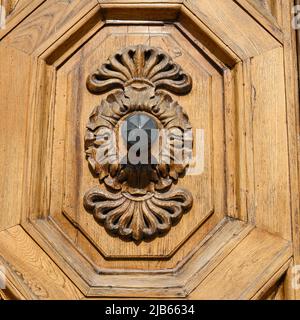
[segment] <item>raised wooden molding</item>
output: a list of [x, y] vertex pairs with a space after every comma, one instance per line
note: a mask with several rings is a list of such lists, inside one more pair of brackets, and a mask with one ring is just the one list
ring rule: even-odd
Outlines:
[[283, 9], [282, 4], [282, 0], [234, 0], [241, 6], [250, 14], [269, 32], [279, 41], [283, 44], [282, 13]]
[[[81, 268], [90, 263], [81, 259], [77, 260], [80, 255], [72, 262], [79, 274], [89, 276], [89, 286], [80, 280], [65, 264], [64, 270], [86, 296], [137, 297], [188, 297], [192, 299], [249, 299], [254, 298], [256, 293], [260, 290], [265, 281], [273, 281], [272, 277], [281, 266], [283, 271], [288, 267], [286, 263], [291, 253], [291, 245], [287, 241], [258, 230], [245, 229], [241, 223], [228, 221], [221, 227], [221, 232], [217, 232], [210, 238], [199, 244], [200, 251], [191, 255], [184, 265], [180, 265], [176, 270], [162, 270], [156, 273], [144, 271], [139, 272], [127, 270], [97, 270], [97, 276], [93, 275], [95, 271], [91, 265], [89, 271]], [[18, 274], [18, 279], [29, 278], [32, 285], [24, 287], [23, 295], [28, 299], [41, 294], [40, 298], [73, 299], [80, 297], [80, 293], [71, 286], [69, 291], [63, 291], [55, 287], [52, 281], [51, 292], [45, 285], [48, 280], [47, 272], [62, 272], [53, 266], [50, 258], [43, 262], [43, 268], [38, 269], [39, 263], [26, 254], [29, 246], [36, 257], [41, 250], [22, 229], [12, 229], [8, 235], [4, 232], [0, 234], [1, 244], [1, 254], [9, 273]], [[60, 264], [59, 260], [64, 260], [61, 247], [57, 247], [55, 255], [49, 246], [53, 239], [49, 239], [48, 249], [44, 246], [49, 256]], [[222, 282], [222, 290], [218, 289], [219, 285], [214, 282], [215, 278]], [[39, 287], [44, 288], [40, 292], [35, 289]], [[10, 251], [11, 246], [19, 249]], [[24, 261], [19, 266], [16, 261]], [[231, 234], [235, 234], [235, 239], [231, 238]], [[31, 230], [27, 224], [26, 231]], [[208, 263], [206, 257], [211, 257]], [[224, 277], [225, 270], [228, 276]], [[133, 284], [130, 288], [127, 283]], [[279, 278], [283, 273], [278, 273]], [[279, 259], [274, 259], [275, 255]], [[127, 282], [132, 277], [132, 281]], [[60, 298], [59, 294], [64, 294]]]
[[80, 292], [55, 264], [19, 225], [1, 232], [0, 233], [0, 264], [5, 267], [6, 283], [6, 288], [3, 292], [3, 299], [35, 299], [39, 300], [52, 299], [79, 299], [83, 296]]
[[23, 0], [0, 0], [0, 4], [4, 4], [6, 8], [6, 14], [7, 14], [5, 27], [4, 29], [0, 29], [0, 40], [3, 38], [28, 16], [32, 14], [34, 10], [38, 8], [41, 4], [45, 2], [47, 0], [35, 0], [31, 1]]
[[[95, 0], [53, 1], [26, 1], [27, 7], [8, 23], [8, 29], [0, 31], [0, 52], [9, 56], [9, 62], [3, 60], [0, 81], [7, 86], [7, 74], [21, 66], [28, 77], [21, 74], [9, 91], [0, 89], [5, 95], [3, 110], [7, 110], [7, 116], [2, 119], [6, 129], [0, 139], [3, 144], [13, 138], [19, 141], [17, 149], [9, 148], [7, 152], [12, 170], [8, 179], [0, 179], [9, 187], [5, 192], [7, 210], [0, 220], [0, 243], [1, 261], [8, 269], [8, 289], [0, 294], [5, 299], [80, 299], [84, 297], [140, 297], [206, 299], [258, 299], [281, 295], [282, 289], [276, 291], [291, 264], [291, 258], [300, 259], [297, 255], [299, 237], [295, 221], [299, 220], [297, 198], [297, 129], [294, 93], [296, 86], [292, 79], [292, 45], [283, 35], [291, 34], [288, 17], [281, 23], [270, 6], [261, 11], [247, 0], [224, 1], [214, 0], [186, 1], [106, 1]], [[65, 142], [57, 132], [64, 133], [69, 121], [77, 125], [66, 107], [66, 99], [61, 99], [58, 109], [57, 100], [72, 81], [71, 68], [78, 62], [83, 63], [99, 42], [94, 40], [99, 34], [108, 39], [110, 28], [115, 28], [115, 34], [135, 33], [140, 40], [134, 45], [155, 34], [162, 39], [185, 44], [200, 53], [195, 59], [204, 69], [201, 85], [209, 84], [206, 89], [211, 100], [207, 131], [219, 134], [210, 136], [213, 175], [207, 179], [207, 188], [213, 189], [207, 198], [207, 210], [183, 238], [179, 232], [176, 241], [167, 241], [164, 248], [158, 240], [167, 239], [176, 226], [172, 227], [167, 236], [154, 238], [153, 250], [135, 251], [139, 244], [133, 241], [126, 242], [121, 252], [104, 246], [96, 237], [100, 227], [92, 234], [84, 226], [95, 222], [92, 215], [85, 214], [92, 220], [81, 222], [72, 207], [62, 206], [63, 183], [58, 186], [65, 178]], [[99, 85], [97, 70], [89, 81], [88, 106], [95, 106], [96, 94], [100, 94], [104, 105], [108, 98], [102, 88], [118, 90], [107, 94], [117, 98], [124, 95], [124, 86], [119, 83]], [[189, 111], [187, 102], [197, 83], [190, 92], [189, 85], [164, 94], [171, 97], [170, 104], [178, 100], [184, 109]], [[91, 60], [82, 73], [84, 81], [95, 65], [104, 61]], [[95, 210], [94, 189], [86, 196], [86, 205]], [[192, 62], [182, 61], [181, 66], [189, 72], [194, 71]], [[178, 51], [171, 46], [168, 54], [177, 57]], [[102, 197], [104, 189], [97, 186], [96, 197]], [[115, 248], [121, 239], [107, 235], [113, 242]], [[292, 9], [282, 2], [287, 17]], [[122, 48], [128, 46], [125, 40], [114, 45]], [[93, 166], [98, 179], [104, 172]], [[70, 60], [66, 74], [58, 74]], [[87, 169], [83, 147], [77, 157], [82, 157]], [[7, 159], [3, 158], [2, 172], [6, 172]], [[57, 81], [68, 77], [60, 88]], [[114, 174], [110, 169], [102, 181]], [[82, 196], [75, 207], [83, 207]], [[191, 116], [182, 126], [187, 126], [193, 120]], [[143, 239], [140, 231], [132, 238]], [[190, 211], [180, 222], [190, 218]], [[51, 158], [54, 152], [58, 154], [55, 161]], [[21, 101], [15, 98], [18, 90]], [[83, 134], [76, 138], [82, 142]], [[87, 48], [81, 56], [80, 49]], [[295, 247], [293, 258], [292, 239]], [[141, 240], [141, 247], [148, 243]], [[87, 140], [87, 152], [91, 146]], [[198, 196], [193, 205], [200, 202]], [[187, 94], [177, 97], [178, 92]], [[185, 182], [186, 176], [177, 183]], [[192, 205], [189, 198], [187, 209]], [[100, 71], [100, 82], [104, 79]]]

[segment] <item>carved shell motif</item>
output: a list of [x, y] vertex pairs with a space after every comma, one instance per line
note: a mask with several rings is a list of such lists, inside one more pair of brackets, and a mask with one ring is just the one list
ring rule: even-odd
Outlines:
[[[97, 175], [106, 188], [94, 187], [85, 194], [84, 201], [85, 208], [94, 215], [95, 220], [104, 225], [107, 231], [122, 237], [138, 241], [166, 233], [176, 223], [181, 219], [182, 215], [191, 208], [193, 200], [191, 193], [186, 190], [172, 187], [173, 183], [183, 176], [188, 165], [188, 158], [181, 155], [190, 155], [192, 150], [192, 141], [186, 141], [186, 133], [192, 129], [187, 115], [182, 108], [166, 91], [178, 94], [187, 94], [192, 89], [192, 81], [190, 76], [163, 51], [159, 48], [138, 45], [125, 48], [112, 56], [95, 72], [87, 78], [87, 87], [92, 94], [100, 94], [112, 89], [116, 89], [94, 109], [89, 119], [85, 139], [85, 148], [88, 162], [93, 173]], [[159, 149], [157, 161], [144, 164], [132, 165], [121, 161], [121, 139], [116, 132], [122, 127], [122, 123], [132, 115], [142, 118], [154, 123], [157, 128], [164, 132], [164, 147]], [[161, 146], [161, 137], [156, 145]]]

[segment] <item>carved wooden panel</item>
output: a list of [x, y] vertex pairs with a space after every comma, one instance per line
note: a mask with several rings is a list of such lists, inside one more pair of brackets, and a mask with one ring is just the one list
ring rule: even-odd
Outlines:
[[[95, 220], [103, 224], [109, 232], [116, 233], [120, 236], [140, 241], [144, 238], [152, 238], [159, 234], [166, 233], [192, 206], [193, 199], [192, 194], [187, 190], [171, 186], [178, 181], [180, 175], [184, 175], [192, 150], [192, 137], [191, 126], [187, 115], [182, 108], [166, 91], [182, 94], [190, 93], [192, 86], [192, 80], [170, 56], [158, 48], [141, 45], [124, 48], [116, 53], [96, 71], [88, 77], [87, 86], [91, 93], [97, 94], [116, 88], [122, 88], [110, 95], [95, 108], [90, 116], [85, 137], [85, 147], [88, 161], [93, 173], [99, 176], [99, 180], [107, 186], [106, 190], [102, 190], [96, 186], [89, 190], [84, 197], [84, 205], [86, 209], [93, 212]], [[134, 150], [138, 142], [143, 145]], [[191, 141], [186, 141], [189, 132]], [[128, 142], [128, 138], [132, 138], [132, 143]], [[154, 155], [155, 148], [159, 149]]]
[[[0, 297], [26, 299], [112, 297], [122, 298], [257, 299], [297, 297], [297, 293], [287, 286], [292, 261], [298, 261], [297, 248], [300, 242], [297, 227], [299, 204], [297, 153], [298, 121], [293, 33], [290, 22], [291, 1], [231, 0], [224, 1], [214, 0], [157, 1], [77, 0], [63, 1], [49, 0], [9, 2], [13, 10], [6, 29], [0, 30], [0, 52], [1, 134], [0, 181], [3, 191], [0, 202], [5, 214], [0, 214], [0, 263], [8, 269], [8, 285]], [[146, 141], [132, 159], [131, 152], [136, 146], [136, 129], [145, 135]]]
[[[85, 149], [84, 140], [87, 131], [86, 127], [92, 111], [95, 106], [101, 105], [101, 101], [111, 101], [111, 92], [90, 93], [86, 86], [86, 79], [98, 69], [108, 58], [124, 48], [142, 44], [161, 49], [169, 55], [178, 66], [193, 79], [193, 86], [191, 86], [189, 77], [181, 95], [170, 93], [162, 89], [157, 89], [156, 95], [167, 97], [177, 109], [177, 117], [180, 109], [177, 104], [181, 106], [189, 118], [190, 126], [186, 121], [183, 113], [182, 121], [178, 116], [173, 124], [193, 128], [193, 137], [198, 132], [200, 138], [204, 136], [204, 142], [200, 139], [194, 146], [194, 156], [196, 152], [196, 146], [200, 149], [203, 142], [205, 154], [198, 153], [199, 158], [203, 157], [204, 171], [200, 165], [199, 171], [203, 170], [201, 181], [194, 175], [186, 174], [184, 178], [179, 178], [176, 185], [169, 185], [177, 177], [172, 173], [173, 177], [165, 179], [159, 188], [185, 189], [190, 191], [190, 184], [194, 185], [193, 193], [194, 203], [191, 209], [180, 222], [173, 226], [166, 237], [157, 237], [154, 241], [137, 244], [127, 242], [127, 255], [134, 256], [156, 256], [172, 255], [203, 223], [206, 219], [212, 217], [211, 228], [221, 221], [224, 216], [224, 193], [216, 193], [214, 197], [216, 202], [214, 208], [212, 191], [214, 186], [220, 190], [224, 190], [225, 185], [224, 168], [221, 158], [225, 159], [221, 136], [225, 136], [222, 130], [221, 110], [223, 105], [222, 92], [222, 77], [216, 68], [200, 53], [195, 49], [191, 50], [194, 57], [183, 49], [190, 44], [182, 34], [172, 26], [159, 27], [151, 26], [150, 37], [148, 28], [137, 26], [133, 27], [113, 26], [106, 26], [92, 40], [68, 61], [58, 72], [57, 95], [57, 103], [60, 113], [56, 114], [58, 121], [67, 116], [69, 120], [66, 127], [67, 133], [57, 130], [55, 139], [65, 142], [65, 181], [69, 181], [65, 186], [63, 202], [63, 215], [55, 213], [60, 209], [52, 209], [56, 220], [62, 223], [65, 216], [76, 223], [82, 232], [86, 236], [107, 256], [124, 256], [123, 241], [118, 237], [112, 238], [86, 210], [83, 205], [83, 199], [87, 191], [98, 185], [103, 192], [107, 190], [107, 184], [98, 182], [99, 175], [93, 176], [83, 153]], [[64, 155], [54, 152], [54, 163], [58, 163]], [[63, 175], [55, 164], [53, 174], [57, 177]], [[214, 126], [221, 129], [212, 131], [212, 111], [216, 118]], [[218, 172], [218, 181], [213, 181], [212, 170]], [[212, 151], [212, 144], [208, 143], [212, 138], [215, 145], [215, 157]], [[192, 247], [195, 240], [191, 239], [188, 250]], [[125, 95], [133, 95], [128, 87]], [[71, 112], [75, 106], [80, 113]], [[201, 68], [194, 60], [202, 61]], [[211, 167], [210, 163], [214, 163], [215, 170]], [[196, 104], [200, 108], [193, 108]], [[131, 99], [127, 99], [127, 105]]]

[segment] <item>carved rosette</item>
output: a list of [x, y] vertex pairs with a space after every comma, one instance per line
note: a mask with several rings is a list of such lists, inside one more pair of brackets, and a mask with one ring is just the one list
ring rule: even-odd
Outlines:
[[[89, 119], [85, 139], [85, 150], [90, 167], [94, 174], [98, 176], [101, 184], [106, 188], [94, 187], [85, 194], [84, 201], [85, 208], [94, 215], [95, 220], [104, 225], [107, 231], [122, 237], [137, 241], [153, 238], [159, 234], [165, 234], [192, 207], [193, 199], [190, 191], [172, 186], [183, 175], [188, 165], [188, 160], [192, 150], [192, 141], [186, 144], [186, 133], [192, 129], [187, 115], [182, 108], [166, 91], [181, 95], [189, 93], [192, 87], [191, 77], [163, 51], [159, 48], [138, 45], [125, 48], [112, 56], [95, 72], [87, 78], [87, 87], [92, 94], [99, 94], [116, 89], [95, 107]], [[156, 144], [160, 147], [157, 161], [144, 164], [133, 165], [129, 163], [123, 163], [120, 156], [122, 145], [121, 138], [117, 133], [132, 114], [151, 121], [164, 133], [163, 144], [161, 135]]]

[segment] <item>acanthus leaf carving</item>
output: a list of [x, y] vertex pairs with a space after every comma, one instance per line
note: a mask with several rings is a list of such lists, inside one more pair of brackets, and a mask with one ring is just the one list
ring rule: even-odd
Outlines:
[[[172, 226], [180, 220], [183, 214], [192, 208], [193, 197], [188, 190], [171, 187], [184, 174], [187, 167], [189, 158], [184, 155], [191, 155], [192, 141], [186, 142], [185, 132], [191, 131], [191, 126], [187, 115], [182, 108], [166, 91], [178, 94], [187, 94], [192, 89], [192, 79], [182, 68], [160, 49], [141, 45], [126, 48], [116, 53], [87, 79], [87, 87], [92, 94], [100, 94], [108, 90], [117, 89], [96, 106], [90, 116], [85, 137], [85, 148], [88, 161], [91, 169], [99, 178], [100, 182], [106, 186], [106, 191], [97, 186], [88, 191], [84, 198], [84, 205], [87, 210], [93, 213], [95, 220], [104, 225], [108, 232], [137, 241], [152, 237], [168, 232]], [[142, 129], [152, 137], [149, 131], [158, 130], [164, 131], [164, 136], [159, 135], [156, 144], [160, 145], [163, 138], [165, 148], [161, 148], [157, 157], [153, 157], [151, 153], [147, 163], [143, 164], [133, 164], [129, 162], [122, 162], [124, 158], [120, 157], [122, 146], [122, 138], [116, 135], [116, 131], [130, 133], [129, 127]]]
[[191, 194], [185, 190], [181, 189], [177, 189], [163, 193], [154, 192], [143, 197], [135, 198], [128, 193], [119, 193], [115, 194], [101, 189], [98, 187], [93, 187], [85, 196], [84, 201], [86, 209], [93, 212], [95, 220], [103, 224], [107, 231], [114, 233], [127, 238], [129, 237], [137, 241], [143, 238], [151, 238], [157, 234], [163, 234], [170, 230], [171, 226], [179, 221], [184, 213], [191, 208], [193, 200]]

